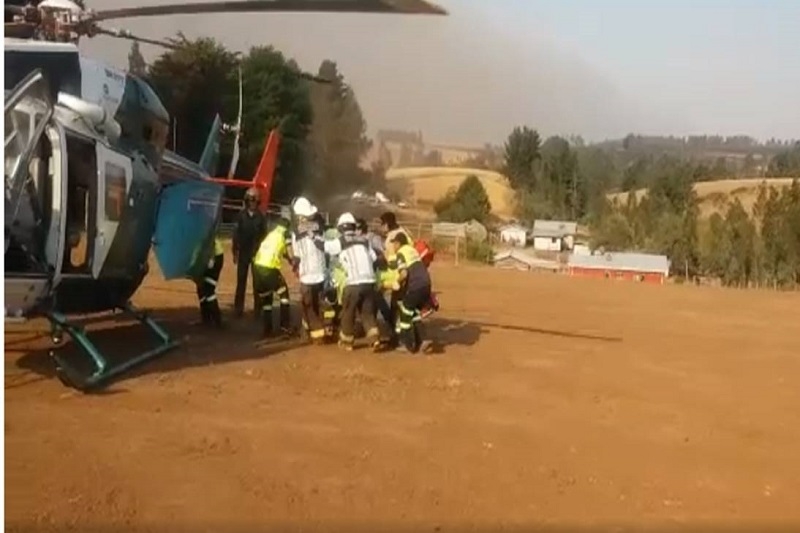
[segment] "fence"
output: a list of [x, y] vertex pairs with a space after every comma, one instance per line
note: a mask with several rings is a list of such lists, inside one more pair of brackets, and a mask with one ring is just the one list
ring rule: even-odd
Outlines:
[[410, 232], [413, 238], [426, 240], [432, 247], [438, 260], [443, 259], [452, 260], [456, 266], [466, 260], [488, 262], [492, 254], [491, 244], [492, 238], [491, 234], [484, 240], [471, 237], [463, 224], [422, 222], [412, 221], [398, 221], [401, 226]]

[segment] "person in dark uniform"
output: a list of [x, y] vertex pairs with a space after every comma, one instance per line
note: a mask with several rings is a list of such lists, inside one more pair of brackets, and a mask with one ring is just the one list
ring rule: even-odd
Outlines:
[[203, 326], [207, 326], [212, 325], [217, 328], [222, 328], [222, 317], [217, 295], [217, 286], [222, 268], [224, 264], [224, 249], [219, 238], [214, 238], [214, 252], [203, 274], [203, 278], [195, 281], [197, 289], [197, 294], [200, 305], [201, 319]]
[[252, 262], [259, 245], [266, 234], [267, 227], [265, 217], [258, 209], [259, 191], [253, 187], [246, 191], [244, 199], [245, 205], [237, 218], [232, 241], [233, 260], [237, 267], [237, 279], [234, 304], [235, 316], [242, 317], [244, 310], [244, 302], [249, 271], [252, 276], [252, 284], [254, 304], [254, 312], [255, 318], [259, 318], [261, 311], [260, 299], [255, 287], [255, 273]]

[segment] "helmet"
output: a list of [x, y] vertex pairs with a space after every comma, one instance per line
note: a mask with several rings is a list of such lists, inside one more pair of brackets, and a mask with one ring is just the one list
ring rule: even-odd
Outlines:
[[309, 218], [317, 213], [317, 209], [307, 198], [300, 196], [293, 202], [292, 209], [295, 215], [304, 217]]
[[349, 212], [345, 212], [338, 218], [337, 223], [337, 227], [341, 227], [345, 225], [351, 225], [356, 226], [356, 221], [353, 215]]
[[251, 199], [255, 200], [258, 200], [260, 195], [259, 196], [259, 191], [256, 187], [251, 187], [246, 190], [244, 197], [245, 200]]

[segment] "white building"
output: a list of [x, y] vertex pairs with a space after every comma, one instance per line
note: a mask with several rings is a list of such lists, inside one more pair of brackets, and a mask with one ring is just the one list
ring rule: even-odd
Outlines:
[[577, 229], [577, 222], [538, 220], [535, 220], [532, 233], [534, 249], [542, 251], [552, 251], [559, 252], [565, 250], [572, 250]]
[[513, 246], [525, 247], [527, 243], [527, 229], [521, 226], [512, 224], [503, 227], [500, 231], [500, 238], [503, 243]]

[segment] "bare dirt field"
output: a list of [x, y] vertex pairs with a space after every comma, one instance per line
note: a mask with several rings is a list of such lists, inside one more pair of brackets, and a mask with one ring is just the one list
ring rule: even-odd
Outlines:
[[[445, 531], [520, 526], [555, 528], [612, 524], [629, 528], [738, 525], [761, 532], [771, 525], [800, 529], [800, 374], [799, 295], [673, 286], [650, 286], [434, 264], [434, 274], [444, 310], [427, 325], [430, 332], [446, 344], [444, 353], [426, 356], [338, 352], [335, 348], [259, 347], [252, 318], [233, 324], [224, 334], [200, 333], [185, 323], [196, 318], [192, 287], [182, 282], [165, 284], [155, 274], [135, 299], [140, 306], [154, 307], [171, 330], [187, 338], [185, 346], [110, 387], [104, 394], [86, 396], [69, 391], [54, 378], [44, 351], [48, 343], [29, 332], [7, 333], [5, 369], [6, 531], [280, 531], [385, 530]], [[148, 343], [141, 331], [110, 324], [100, 338], [118, 350]], [[223, 277], [223, 302], [231, 302], [233, 270], [228, 264]]]

